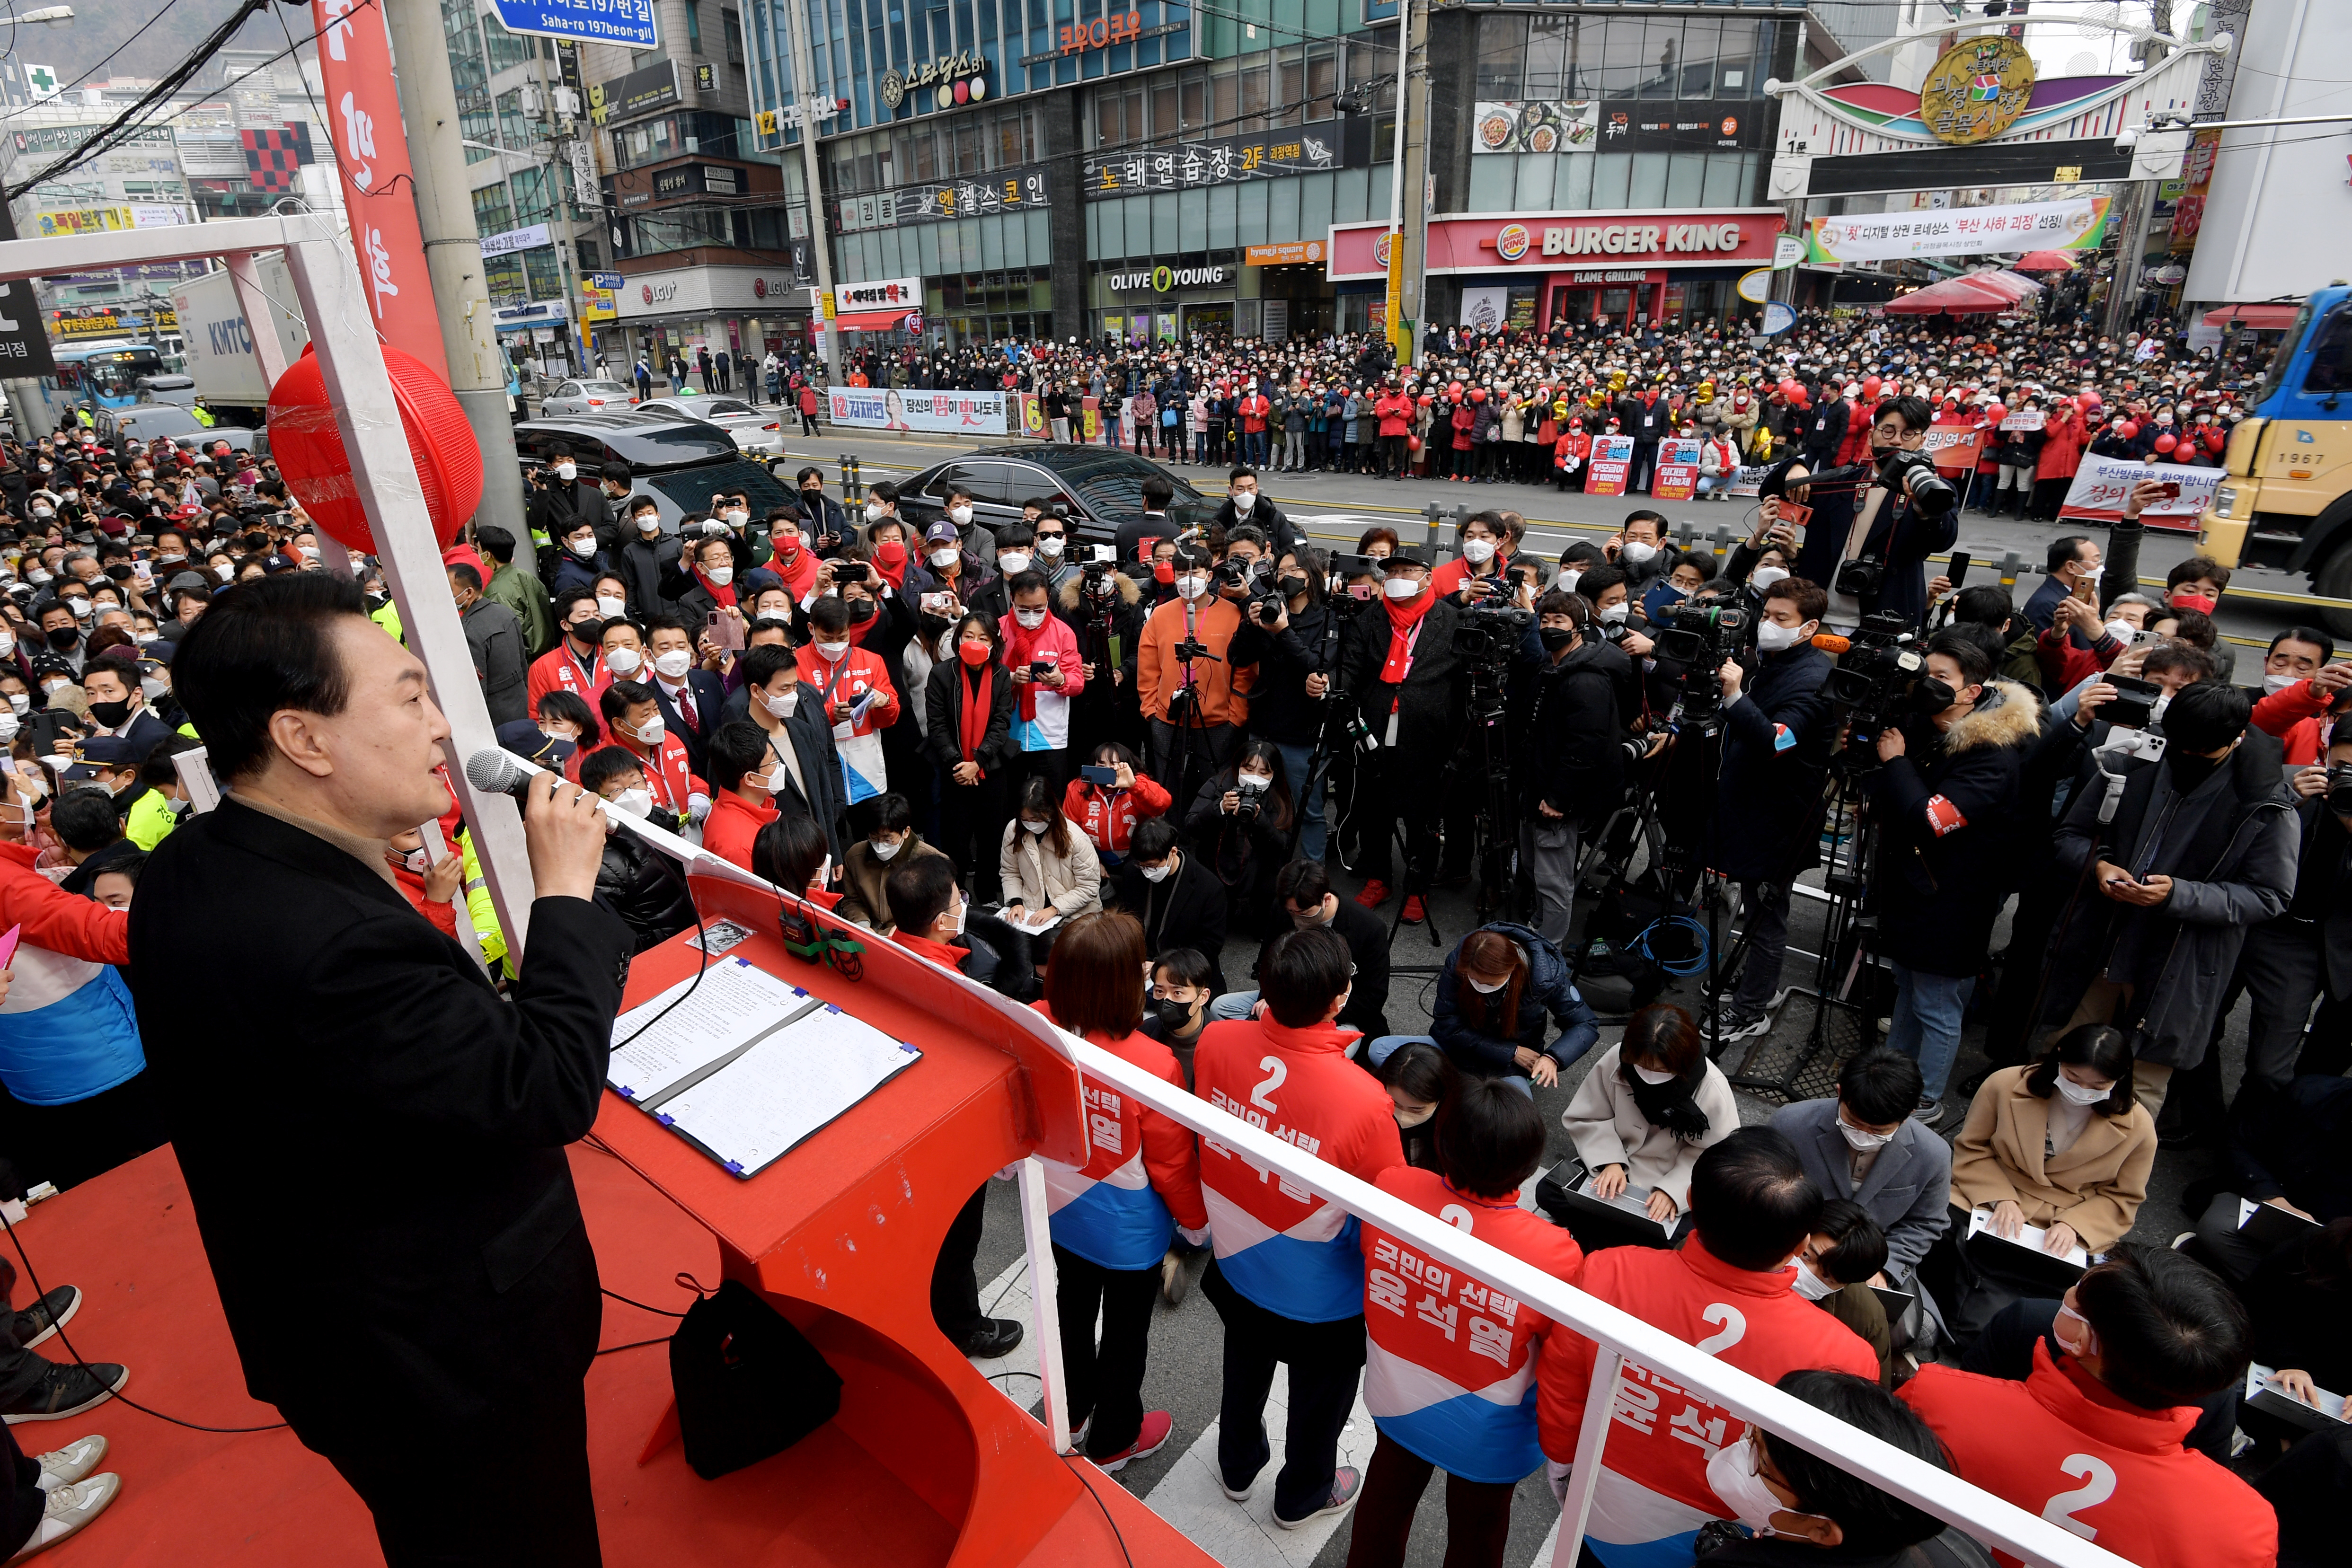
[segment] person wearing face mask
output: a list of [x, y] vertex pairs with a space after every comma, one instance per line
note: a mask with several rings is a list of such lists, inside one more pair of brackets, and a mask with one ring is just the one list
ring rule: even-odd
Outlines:
[[462, 885], [466, 871], [459, 856], [446, 851], [438, 862], [432, 859], [424, 843], [422, 832], [414, 829], [387, 840], [384, 857], [396, 883], [410, 903], [436, 930], [455, 940], [457, 935], [454, 902]]
[[1227, 905], [1223, 886], [1197, 856], [1181, 848], [1177, 825], [1161, 816], [1138, 824], [1131, 838], [1131, 852], [1117, 872], [1114, 900], [1107, 901], [1135, 915], [1143, 925], [1148, 944], [1156, 953], [1186, 946], [1207, 956], [1211, 997], [1221, 995], [1225, 989], [1220, 958], [1227, 933]]
[[89, 716], [84, 731], [91, 737], [118, 737], [127, 740], [141, 757], [171, 736], [170, 728], [147, 709], [135, 664], [112, 656], [94, 660], [84, 671], [81, 685]]
[[[990, 613], [1002, 628], [1010, 628], [1013, 579], [1030, 570], [1035, 559], [1034, 529], [1027, 524], [1018, 522], [1007, 525], [996, 534], [993, 569], [996, 575], [964, 597], [967, 609]], [[954, 521], [952, 508], [949, 519]]]
[[1944, 1140], [1909, 1118], [1919, 1094], [1920, 1072], [1913, 1059], [1881, 1047], [1856, 1053], [1841, 1067], [1835, 1098], [1794, 1102], [1775, 1112], [1770, 1124], [1790, 1138], [1809, 1175], [1826, 1196], [1860, 1204], [1885, 1239], [1885, 1259], [1864, 1281], [1909, 1290], [1920, 1261], [1949, 1226], [1950, 1148]]
[[[1196, 544], [1178, 547], [1173, 562], [1176, 596], [1152, 612], [1139, 639], [1136, 664], [1137, 691], [1150, 737], [1151, 771], [1178, 799], [1190, 800], [1204, 779], [1232, 765], [1243, 741], [1248, 693], [1257, 674], [1254, 665], [1234, 668], [1233, 644], [1242, 624], [1240, 607], [1216, 593], [1210, 552]], [[1196, 643], [1209, 656], [1181, 659], [1177, 649]]]
[[39, 610], [38, 617], [49, 655], [64, 663], [71, 671], [78, 673], [83, 662], [86, 635], [82, 626], [86, 617], [76, 612], [89, 610], [89, 600], [77, 593], [69, 600], [54, 601]]
[[1942, 1098], [1958, 1045], [1962, 1014], [1988, 953], [1995, 917], [2014, 880], [2025, 765], [2041, 736], [2040, 701], [2022, 685], [1991, 679], [1992, 654], [1969, 627], [1952, 627], [1937, 633], [1927, 644], [1924, 675], [1913, 689], [1910, 714], [1881, 727], [1874, 744], [1883, 766], [1870, 783], [1882, 836], [1871, 901], [1881, 912], [1878, 950], [1892, 963], [1898, 986], [1887, 1044], [1920, 1061], [1924, 1092], [1914, 1114], [1931, 1127], [1943, 1116]]
[[1811, 1236], [1797, 1258], [1792, 1290], [1842, 1323], [1870, 1346], [1880, 1364], [1880, 1386], [1892, 1388], [1895, 1365], [1895, 1344], [1885, 1306], [1872, 1291], [1869, 1281], [1883, 1280], [1886, 1257], [1885, 1238], [1865, 1209], [1849, 1199], [1826, 1198]]
[[1675, 557], [1664, 542], [1665, 519], [1657, 512], [1643, 509], [1629, 514], [1618, 533], [1602, 542], [1610, 560], [1625, 573], [1630, 593], [1638, 598], [1652, 580], [1664, 576]]
[[2293, 627], [2273, 636], [2264, 661], [2262, 695], [2253, 707], [2252, 723], [2265, 733], [2285, 738], [2297, 724], [2326, 713], [2337, 694], [2352, 686], [2352, 662], [2335, 662], [2336, 642], [2327, 632], [2312, 627]]
[[[2242, 1384], [2248, 1362], [2250, 1333], [2245, 1309], [2220, 1277], [2179, 1251], [2126, 1242], [2084, 1273], [2053, 1307], [2051, 1331], [2032, 1343], [2030, 1364], [2019, 1381], [1937, 1364], [1926, 1366], [1896, 1396], [1933, 1428], [1960, 1478], [2030, 1511], [2046, 1511], [2056, 1500], [2067, 1523], [2126, 1561], [2265, 1568], [2279, 1561], [2279, 1517], [2261, 1494], [2213, 1458], [2185, 1446], [2203, 1404]], [[2082, 1484], [2086, 1462], [2095, 1465], [2095, 1489]]]
[[1403, 821], [1407, 843], [1405, 900], [1400, 917], [1409, 925], [1423, 917], [1423, 894], [1437, 870], [1437, 824], [1444, 801], [1428, 786], [1425, 770], [1431, 759], [1452, 757], [1460, 734], [1461, 708], [1456, 690], [1462, 665], [1454, 650], [1454, 633], [1463, 611], [1432, 591], [1429, 565], [1415, 549], [1400, 549], [1384, 561], [1381, 612], [1358, 613], [1346, 625], [1340, 659], [1344, 687], [1355, 695], [1358, 717], [1381, 747], [1358, 762], [1356, 807], [1350, 821], [1360, 838], [1353, 868], [1367, 880], [1356, 902], [1376, 909], [1391, 896], [1396, 824]]
[[751, 870], [752, 845], [761, 829], [778, 819], [778, 810], [771, 802], [778, 768], [765, 732], [748, 721], [738, 720], [720, 727], [709, 738], [706, 749], [714, 792], [711, 810], [704, 824], [702, 845], [707, 851], [744, 869]]
[[1054, 949], [1060, 930], [1031, 931], [1031, 926], [1049, 919], [1066, 920], [1100, 910], [1100, 865], [1090, 842], [1059, 810], [1058, 796], [1046, 779], [1033, 775], [1023, 781], [1013, 816], [1007, 823], [999, 847], [998, 870], [1005, 921], [1013, 925], [1016, 938], [1025, 938], [1032, 961], [1043, 961]]
[[1392, 1051], [1379, 1069], [1379, 1079], [1389, 1092], [1403, 1145], [1406, 1165], [1415, 1169], [1443, 1173], [1436, 1147], [1437, 1116], [1457, 1095], [1464, 1081], [1448, 1056], [1432, 1041], [1410, 1041]]
[[532, 663], [526, 682], [527, 706], [537, 716], [542, 696], [552, 691], [562, 690], [593, 704], [614, 679], [602, 653], [603, 622], [597, 614], [593, 590], [580, 589], [553, 600], [554, 615], [562, 632], [556, 647]]
[[[1746, 1438], [1725, 1444], [1709, 1458], [1705, 1479], [1715, 1498], [1739, 1523], [1718, 1522], [1705, 1527], [1695, 1547], [1699, 1560], [1714, 1568], [1804, 1568], [1825, 1561], [1867, 1568], [1889, 1568], [1944, 1559], [1915, 1550], [1947, 1531], [1942, 1520], [1763, 1427], [1750, 1427]], [[1807, 1369], [1788, 1373], [1776, 1385], [1781, 1392], [1834, 1416], [1852, 1427], [1943, 1471], [1953, 1469], [1941, 1444], [1927, 1424], [1883, 1388], [1849, 1374]]]
[[[843, 597], [828, 596], [818, 599], [808, 613], [811, 639], [796, 653], [803, 682], [814, 690], [833, 727], [832, 733], [843, 764], [848, 803], [854, 805], [888, 788], [887, 762], [879, 733], [896, 723], [901, 705], [881, 656], [858, 645], [853, 634], [853, 604]], [[871, 615], [857, 624], [871, 625]]]
[[1433, 575], [1433, 591], [1440, 596], [1454, 598], [1458, 603], [1471, 603], [1492, 590], [1501, 590], [1511, 558], [1508, 552], [1509, 538], [1499, 510], [1472, 514], [1457, 529], [1458, 556], [1441, 564]]
[[1270, 546], [1270, 555], [1294, 549], [1306, 541], [1276, 504], [1262, 494], [1257, 469], [1245, 465], [1234, 466], [1229, 475], [1229, 494], [1218, 511], [1216, 521], [1229, 533], [1244, 525], [1258, 529]]
[[[1818, 1225], [1822, 1199], [1784, 1137], [1768, 1127], [1740, 1127], [1706, 1149], [1691, 1170], [1688, 1198], [1694, 1231], [1678, 1249], [1626, 1246], [1588, 1254], [1578, 1288], [1767, 1383], [1807, 1368], [1852, 1375], [1874, 1391], [1879, 1362], [1867, 1344], [1796, 1292], [1793, 1262]], [[1614, 1426], [1587, 1525], [1584, 1545], [1606, 1568], [1692, 1561], [1694, 1537], [1713, 1520], [1747, 1517], [1752, 1510], [1721, 1495], [1723, 1455], [1747, 1447], [1748, 1427], [1740, 1417], [1694, 1391], [1681, 1390], [1670, 1397], [1691, 1413]], [[1563, 1495], [1593, 1383], [1599, 1346], [1574, 1331], [1558, 1325], [1546, 1337], [1538, 1364], [1538, 1434], [1555, 1495]], [[1678, 1437], [1695, 1420], [1711, 1441], [1698, 1445]]]
[[[611, 570], [628, 584], [630, 595], [640, 607], [669, 607], [672, 601], [664, 595], [665, 581], [677, 574], [683, 547], [679, 538], [662, 535], [658, 503], [650, 495], [633, 497], [622, 503], [625, 517], [621, 543], [613, 555]], [[486, 551], [493, 547], [485, 541]]]
[[[814, 464], [801, 467], [795, 476], [797, 517], [803, 533], [811, 539], [829, 535], [840, 538], [851, 538], [855, 530], [842, 503], [825, 496], [824, 471]], [[896, 489], [885, 481], [870, 489], [867, 512], [880, 515], [863, 519], [868, 523], [896, 515]], [[890, 493], [887, 497], [877, 493], [887, 487]]]
[[937, 591], [952, 592], [960, 603], [968, 603], [990, 580], [977, 557], [962, 547], [961, 532], [955, 524], [943, 518], [926, 528], [924, 565]]
[[[579, 525], [587, 525], [593, 548], [591, 553], [618, 547], [620, 541], [611, 503], [595, 484], [583, 477], [570, 445], [559, 441], [549, 446], [542, 481], [532, 492], [526, 516], [526, 526], [535, 543], [555, 540], [567, 555], [572, 553], [567, 543]], [[551, 578], [551, 592], [561, 592], [553, 581], [556, 567], [544, 567]]]
[[551, 597], [556, 599], [583, 588], [593, 591], [597, 577], [606, 571], [606, 558], [594, 526], [583, 519], [571, 523], [567, 532], [558, 536], [559, 551], [550, 580]]
[[[681, 867], [639, 836], [615, 824], [609, 823], [595, 883], [598, 900], [617, 914], [634, 934], [633, 952], [642, 953], [696, 924], [695, 911]], [[578, 774], [581, 786], [637, 818], [652, 813], [652, 797], [640, 758], [620, 746], [606, 746], [578, 758]]]
[[742, 713], [768, 737], [773, 760], [758, 770], [769, 779], [770, 800], [781, 815], [804, 817], [819, 825], [835, 864], [843, 863], [845, 800], [843, 769], [832, 727], [815, 693], [803, 687], [793, 651], [788, 644], [764, 644], [747, 649], [737, 667], [744, 685], [727, 710], [732, 721], [735, 699], [742, 703]]
[[2280, 782], [2284, 753], [2275, 739], [2251, 727], [2249, 694], [2216, 681], [2197, 681], [2175, 694], [2162, 716], [2166, 749], [2158, 759], [2126, 758], [2098, 762], [2105, 778], [2078, 789], [2054, 838], [2056, 872], [2082, 887], [2074, 913], [2052, 943], [2041, 1022], [2049, 1029], [2110, 1020], [2132, 1030], [2136, 1043], [2135, 1091], [2152, 1116], [2161, 1110], [2172, 1073], [2200, 1066], [2210, 1046], [2248, 931], [2285, 913], [2294, 896], [2301, 830], [2291, 792]]
[[1423, 1039], [1442, 1047], [1465, 1078], [1496, 1078], [1523, 1092], [1557, 1086], [1559, 1071], [1582, 1056], [1598, 1039], [1598, 1020], [1577, 991], [1559, 949], [1524, 925], [1496, 922], [1471, 933], [1454, 948], [1441, 970], [1429, 1035], [1375, 1038], [1366, 1049], [1365, 1061], [1376, 1067], [1404, 1044]]
[[[1692, 1169], [1702, 1153], [1739, 1125], [1736, 1103], [1722, 1071], [1706, 1056], [1697, 1028], [1687, 1013], [1672, 1004], [1657, 1003], [1635, 1012], [1619, 1044], [1605, 1051], [1581, 1082], [1561, 1118], [1580, 1163], [1593, 1176], [1595, 1196], [1611, 1200], [1633, 1187], [1647, 1189], [1647, 1210], [1667, 1236], [1686, 1224]], [[1607, 1244], [1623, 1237], [1579, 1231], [1588, 1246]], [[1572, 1228], [1592, 1223], [1574, 1218]]]
[[689, 626], [708, 626], [715, 615], [740, 622], [748, 620], [741, 606], [751, 601], [756, 591], [740, 572], [734, 542], [730, 537], [701, 532], [708, 523], [699, 514], [691, 514], [681, 522], [682, 552], [662, 580], [662, 595]]
[[1015, 695], [1007, 672], [1000, 662], [998, 627], [986, 614], [967, 613], [957, 622], [926, 682], [925, 747], [941, 779], [940, 845], [960, 867], [979, 868], [997, 851], [1009, 805], [1009, 790], [1018, 768], [1018, 754], [1010, 734]]
[[486, 598], [482, 576], [473, 566], [459, 563], [447, 568], [447, 580], [481, 690], [494, 725], [529, 718], [528, 695], [529, 660], [522, 626], [509, 607]]
[[866, 806], [866, 834], [853, 839], [843, 861], [843, 888], [835, 913], [887, 936], [893, 930], [884, 885], [888, 873], [898, 865], [927, 857], [945, 858], [940, 850], [924, 840], [915, 825], [911, 805], [905, 795], [893, 791], [876, 798]]
[[647, 615], [644, 621], [645, 661], [632, 674], [654, 687], [667, 730], [678, 735], [687, 747], [691, 768], [702, 773], [709, 737], [723, 720], [727, 692], [719, 675], [697, 666], [691, 634], [682, 620], [662, 612]]
[[710, 809], [708, 787], [689, 768], [683, 741], [667, 731], [650, 685], [617, 676], [598, 698], [600, 715], [611, 738], [638, 760], [657, 824], [681, 831], [688, 819], [698, 823]]

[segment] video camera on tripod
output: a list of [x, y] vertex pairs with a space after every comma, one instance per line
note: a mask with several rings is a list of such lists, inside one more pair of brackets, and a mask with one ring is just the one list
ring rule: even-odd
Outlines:
[[1831, 760], [1852, 774], [1866, 772], [1879, 766], [1874, 747], [1879, 732], [1902, 714], [1925, 670], [1925, 658], [1916, 646], [1908, 619], [1900, 612], [1885, 612], [1864, 617], [1827, 678], [1823, 688], [1832, 703], [1847, 716], [1847, 743]]
[[1717, 603], [1676, 603], [1667, 611], [1668, 625], [1657, 632], [1654, 653], [1660, 663], [1677, 662], [1682, 669], [1677, 693], [1667, 720], [1675, 728], [1688, 724], [1709, 728], [1718, 721], [1721, 710], [1721, 687], [1716, 672], [1738, 655], [1748, 633], [1749, 617], [1743, 610]]

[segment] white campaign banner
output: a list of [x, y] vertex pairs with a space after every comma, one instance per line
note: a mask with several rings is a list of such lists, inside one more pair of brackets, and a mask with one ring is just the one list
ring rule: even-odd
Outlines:
[[2105, 199], [2085, 197], [2053, 203], [1980, 207], [1919, 210], [1813, 219], [1811, 236], [1817, 259], [1844, 263], [1894, 259], [1925, 255], [1998, 253], [2070, 247], [2095, 228], [2104, 214]]
[[2061, 521], [2077, 520], [2113, 523], [2120, 519], [2122, 505], [2134, 485], [2145, 480], [2157, 480], [2179, 486], [2179, 492], [2144, 509], [2139, 519], [2149, 527], [2192, 531], [2225, 473], [2222, 469], [2100, 456], [2085, 454], [2058, 514]]
[[924, 433], [1003, 435], [1008, 433], [1005, 393], [999, 392], [977, 392], [851, 388], [832, 388], [825, 393], [829, 423], [843, 427]]

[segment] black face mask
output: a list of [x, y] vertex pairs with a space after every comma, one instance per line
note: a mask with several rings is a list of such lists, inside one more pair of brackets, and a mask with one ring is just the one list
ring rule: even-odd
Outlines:
[[1542, 628], [1539, 632], [1540, 640], [1547, 652], [1557, 653], [1570, 646], [1578, 638], [1579, 633], [1573, 628]]
[[870, 622], [875, 616], [875, 606], [870, 600], [851, 601], [848, 605], [848, 620], [853, 625]]
[[87, 706], [91, 716], [107, 728], [111, 729], [119, 727], [130, 716], [131, 702], [126, 700], [105, 702], [92, 701]]
[[1943, 712], [1957, 701], [1957, 692], [1951, 685], [1933, 676], [1921, 678], [1914, 690], [1912, 702], [1918, 712], [1931, 716]]
[[1278, 587], [1286, 598], [1294, 598], [1306, 594], [1309, 589], [1308, 580], [1304, 577], [1292, 575], [1280, 578]]
[[60, 652], [70, 651], [79, 644], [79, 632], [71, 628], [56, 628], [46, 632], [46, 640], [52, 648]]
[[1154, 1017], [1169, 1031], [1181, 1031], [1189, 1024], [1197, 1004], [1169, 999], [1163, 999], [1154, 1003]]

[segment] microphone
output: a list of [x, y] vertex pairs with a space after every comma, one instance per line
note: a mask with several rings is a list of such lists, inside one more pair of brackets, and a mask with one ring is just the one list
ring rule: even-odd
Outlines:
[[[465, 773], [474, 788], [486, 793], [506, 793], [520, 804], [525, 801], [534, 775], [551, 771], [502, 749], [494, 747], [475, 751], [465, 763]], [[608, 822], [620, 825], [646, 841], [651, 846], [687, 865], [729, 863], [676, 833], [617, 808], [612, 801], [599, 800], [599, 805]], [[746, 878], [759, 885], [767, 886], [763, 880]]]
[[1830, 632], [1819, 632], [1810, 640], [1810, 646], [1834, 654], [1842, 654], [1852, 647], [1852, 643], [1848, 637]]

